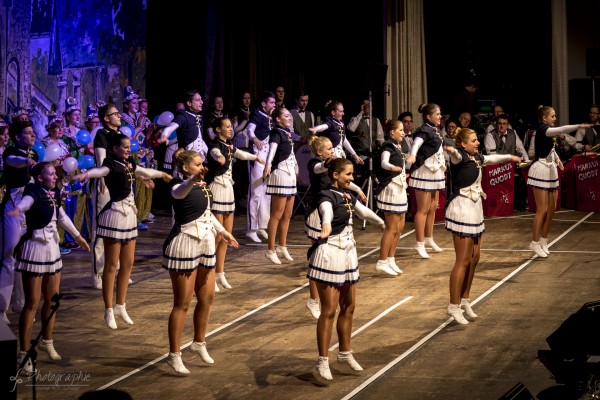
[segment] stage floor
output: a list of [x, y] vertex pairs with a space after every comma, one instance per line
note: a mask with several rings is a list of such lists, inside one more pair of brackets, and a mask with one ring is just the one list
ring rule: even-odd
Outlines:
[[[214, 399], [497, 399], [520, 381], [538, 399], [569, 399], [567, 394], [537, 357], [539, 349], [550, 349], [545, 339], [585, 303], [600, 300], [600, 218], [598, 214], [564, 210], [556, 214], [549, 238], [551, 254], [547, 259], [536, 259], [530, 250], [532, 213], [520, 211], [511, 217], [487, 219], [481, 257], [471, 295], [478, 318], [466, 326], [458, 325], [446, 315], [449, 274], [454, 262], [452, 238], [441, 222], [435, 224], [434, 239], [445, 250], [424, 261], [411, 249], [415, 241], [412, 223], [407, 223], [395, 257], [404, 274], [395, 278], [375, 272], [380, 231], [370, 223], [362, 230], [362, 220], [354, 223], [362, 279], [358, 284], [352, 344], [355, 357], [365, 370], [359, 373], [336, 363], [337, 337], [334, 330], [329, 357], [334, 380], [328, 384], [316, 379], [314, 372], [318, 355], [315, 336], [316, 322], [307, 309], [306, 251], [310, 243], [303, 233], [303, 219], [299, 215], [293, 218], [288, 241], [293, 263], [273, 266], [263, 256], [267, 245], [250, 243], [244, 236], [246, 216], [237, 214], [234, 231], [241, 248], [228, 250], [226, 275], [233, 288], [216, 294], [207, 339], [208, 349], [216, 364], [208, 366], [187, 348], [192, 337], [192, 311], [188, 313], [183, 338], [183, 361], [192, 374], [186, 377], [175, 376], [164, 360], [168, 351], [167, 322], [172, 304], [172, 291], [168, 274], [161, 266], [162, 243], [170, 227], [171, 216], [158, 216], [149, 229], [140, 233], [126, 307], [135, 324], [129, 327], [118, 318], [119, 330], [111, 330], [104, 324], [101, 292], [90, 287], [91, 255], [79, 249], [63, 257], [62, 299], [55, 328], [55, 347], [63, 359], [53, 363], [44, 352], [38, 358], [39, 377], [37, 399], [77, 398], [86, 391], [108, 388], [124, 390], [135, 399], [174, 399], [191, 398]], [[18, 399], [32, 399], [31, 381], [23, 377], [17, 387]], [[18, 315], [8, 312], [12, 331], [18, 336]], [[81, 374], [82, 380], [73, 384], [65, 383], [66, 374]], [[40, 330], [39, 313], [33, 334]]]

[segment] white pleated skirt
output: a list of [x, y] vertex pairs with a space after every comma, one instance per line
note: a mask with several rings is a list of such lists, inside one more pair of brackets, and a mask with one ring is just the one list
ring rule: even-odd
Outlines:
[[291, 196], [295, 196], [297, 192], [297, 186], [296, 177], [295, 173], [289, 173], [280, 169], [274, 169], [268, 177], [266, 193], [268, 195], [284, 196], [287, 197]]
[[321, 232], [321, 221], [319, 216], [318, 209], [314, 209], [305, 219], [305, 225], [304, 230], [307, 236], [311, 239], [317, 240]]
[[409, 187], [410, 187], [416, 190], [427, 191], [434, 191], [445, 190], [445, 172], [442, 168], [434, 172], [424, 165], [412, 172], [409, 178]]
[[125, 200], [112, 203], [110, 208], [100, 213], [98, 217], [97, 236], [105, 239], [122, 242], [125, 242], [136, 239], [138, 235], [137, 226], [137, 209], [135, 205], [133, 194], [130, 194]]
[[162, 267], [169, 271], [184, 272], [191, 272], [200, 267], [208, 269], [212, 269], [216, 267], [215, 247], [215, 239], [216, 233], [211, 223], [205, 223], [199, 222], [198, 227], [202, 231], [200, 240], [198, 237], [183, 232], [174, 237], [167, 246], [163, 254], [163, 263]]
[[484, 218], [481, 197], [475, 202], [468, 198], [463, 196], [456, 196], [448, 205], [445, 212], [445, 228], [454, 234], [461, 236], [477, 237], [481, 236], [485, 230]]
[[212, 193], [211, 206], [211, 212], [218, 214], [227, 214], [235, 212], [235, 200], [233, 186], [226, 181], [223, 183], [217, 181], [213, 181], [209, 186]]
[[547, 190], [555, 190], [559, 188], [559, 181], [558, 172], [556, 164], [551, 162], [549, 164], [545, 159], [534, 162], [530, 167], [528, 173], [527, 185], [535, 188]]
[[[36, 238], [34, 233], [34, 237], [24, 242], [20, 252], [16, 257], [16, 261], [15, 270], [22, 272], [40, 276], [45, 275], [52, 275], [62, 270], [62, 261], [57, 240], [41, 240]], [[46, 226], [46, 232], [48, 237], [48, 231]], [[55, 232], [57, 238], [59, 233]]]
[[400, 214], [406, 213], [408, 209], [408, 199], [406, 190], [399, 185], [391, 181], [377, 196], [377, 206], [380, 211], [389, 213]]
[[[358, 259], [355, 242], [352, 238], [347, 247], [341, 248], [328, 242], [317, 247], [310, 257], [307, 278], [314, 281], [334, 286], [340, 286], [357, 283], [360, 278], [358, 263]], [[352, 228], [347, 226], [341, 235], [352, 234]], [[340, 235], [336, 235], [328, 239], [336, 243], [336, 237]]]

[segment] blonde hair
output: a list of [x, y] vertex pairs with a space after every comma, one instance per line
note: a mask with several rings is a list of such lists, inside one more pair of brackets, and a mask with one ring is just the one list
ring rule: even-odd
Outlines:
[[466, 143], [471, 135], [476, 133], [477, 132], [472, 129], [468, 128], [456, 128], [455, 133], [455, 139], [457, 144], [461, 144]]
[[312, 150], [315, 155], [318, 155], [328, 143], [331, 143], [331, 141], [328, 137], [322, 136], [318, 136], [314, 135], [308, 139], [307, 143], [310, 147], [311, 145]]
[[549, 106], [539, 105], [538, 108], [538, 118], [541, 123], [545, 117], [549, 115], [549, 114], [553, 109], [553, 107]]
[[189, 164], [193, 162], [195, 157], [200, 156], [198, 152], [191, 150], [187, 150], [183, 148], [178, 148], [173, 155], [173, 163], [174, 161], [176, 171], [183, 175], [184, 175], [183, 166]]

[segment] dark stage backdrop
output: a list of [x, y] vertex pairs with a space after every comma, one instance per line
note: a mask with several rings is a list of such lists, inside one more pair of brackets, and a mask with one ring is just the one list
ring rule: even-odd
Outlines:
[[493, 4], [477, 0], [443, 1], [425, 0], [425, 35], [429, 100], [444, 106], [450, 104], [453, 96], [471, 71], [475, 73], [479, 86], [477, 97], [481, 100], [493, 100], [504, 107], [505, 111], [537, 125], [537, 105], [542, 104], [551, 105], [552, 97], [551, 23], [550, 2], [546, 0], [532, 0], [527, 2], [528, 8], [536, 12], [522, 13], [522, 1], [507, 0]]
[[[304, 89], [310, 93], [310, 108], [317, 112], [328, 98], [343, 101], [348, 116], [358, 112], [362, 98], [368, 98], [370, 79], [367, 75], [374, 65], [382, 65], [384, 56], [383, 27], [383, 1], [366, 2], [359, 8], [351, 7], [346, 3], [309, 1], [283, 6], [271, 3], [244, 2], [240, 6], [231, 1], [208, 1], [175, 9], [170, 2], [150, 0], [148, 4], [148, 52], [147, 93], [154, 113], [173, 108], [178, 96], [187, 89], [197, 88], [210, 98], [219, 95], [224, 97], [226, 107], [237, 105], [242, 91], [249, 90], [256, 99], [264, 89], [273, 91], [277, 85], [283, 85], [286, 90], [286, 102], [292, 103], [297, 90]], [[374, 113], [383, 117], [382, 100], [375, 101]], [[378, 99], [383, 99], [383, 87], [378, 89]]]
[[[385, 39], [384, 9], [386, 0], [363, 2], [359, 8], [346, 3], [309, 0], [283, 7], [277, 4], [246, 2], [239, 6], [228, 0], [220, 1], [211, 0], [174, 7], [171, 2], [148, 0], [147, 73], [147, 94], [150, 100], [151, 114], [172, 110], [180, 94], [191, 88], [198, 88], [209, 98], [219, 95], [224, 97], [226, 107], [236, 105], [243, 90], [249, 90], [255, 98], [264, 90], [273, 90], [279, 83], [286, 88], [286, 100], [290, 103], [299, 88], [305, 88], [311, 95], [310, 108], [317, 112], [328, 98], [344, 102], [347, 119], [358, 112], [361, 100], [373, 90], [374, 114], [381, 118], [385, 117], [383, 88], [374, 82], [368, 71], [385, 69], [384, 61]], [[520, 1], [508, 0], [499, 3], [489, 12], [481, 1], [444, 2], [425, 0], [424, 5], [428, 90], [428, 101], [438, 103], [445, 109], [469, 70], [474, 71], [480, 84], [479, 98], [503, 104], [507, 111], [535, 124], [537, 105], [551, 103], [551, 30], [550, 7], [547, 0], [532, 0], [531, 5], [536, 11], [536, 18], [527, 17], [519, 12]]]

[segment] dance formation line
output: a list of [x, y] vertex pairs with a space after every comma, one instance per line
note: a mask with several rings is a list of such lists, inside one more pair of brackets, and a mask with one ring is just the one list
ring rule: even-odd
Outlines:
[[[382, 368], [351, 392], [340, 400], [349, 400], [361, 392], [371, 384], [384, 375], [388, 371], [404, 359], [426, 344], [431, 339], [455, 320], [451, 317], [420, 340], [403, 353]], [[531, 262], [539, 257], [535, 253], [526, 261], [474, 300], [470, 304], [475, 305], [488, 296], [503, 285], [515, 275], [519, 273], [532, 263]], [[561, 234], [553, 241], [548, 245], [550, 247], [559, 241], [574, 229], [591, 217], [594, 213], [590, 212]]]
[[[352, 398], [378, 379], [397, 364], [420, 348], [452, 322], [454, 318], [450, 317], [443, 323], [425, 336], [403, 353], [383, 367], [341, 400], [348, 400]], [[244, 320], [262, 310], [287, 298], [308, 287], [308, 282], [232, 320], [207, 333], [208, 338]], [[168, 352], [161, 356], [123, 375], [96, 389], [101, 390], [107, 389], [148, 368], [157, 364], [167, 358]], [[534, 254], [530, 258], [477, 298], [470, 304], [475, 305], [493, 292], [514, 276], [527, 267], [538, 256]], [[412, 299], [414, 296], [408, 296], [387, 309], [352, 333], [352, 338], [382, 318], [394, 309]], [[583, 223], [595, 213], [592, 212], [583, 217], [548, 245], [551, 247], [578, 226]], [[359, 260], [379, 251], [379, 246], [358, 257]], [[528, 215], [521, 216], [495, 217], [488, 220], [499, 219], [522, 218]], [[414, 233], [414, 229], [401, 234], [401, 239]], [[182, 350], [191, 346], [192, 340], [181, 346]], [[338, 342], [329, 349], [332, 350], [338, 347]], [[300, 247], [304, 245], [290, 245], [290, 247]], [[487, 251], [494, 251], [494, 249], [481, 249]], [[557, 213], [570, 211], [564, 210]], [[531, 252], [528, 248], [524, 251]], [[517, 248], [511, 251], [519, 251]], [[250, 244], [250, 246], [261, 246]]]

